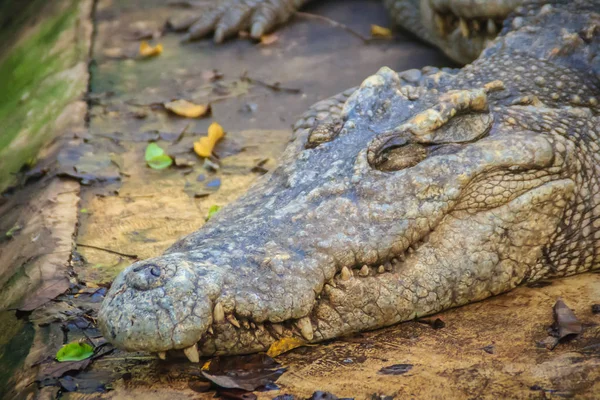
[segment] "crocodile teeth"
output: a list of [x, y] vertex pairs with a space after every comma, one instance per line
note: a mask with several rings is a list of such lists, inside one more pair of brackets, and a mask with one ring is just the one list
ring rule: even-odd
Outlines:
[[216, 323], [220, 323], [224, 321], [225, 317], [224, 311], [223, 307], [221, 303], [217, 303], [214, 308], [213, 313], [213, 321]]
[[495, 23], [492, 19], [488, 19], [487, 24], [487, 31], [489, 35], [493, 36], [497, 34], [497, 28]]
[[381, 264], [378, 268], [377, 272], [380, 273], [384, 273], [385, 271], [385, 267], [382, 265]]
[[387, 271], [391, 271], [393, 270], [393, 266], [392, 265], [389, 261], [384, 264], [384, 269]]
[[200, 359], [198, 350], [196, 344], [184, 349], [184, 353], [191, 363], [198, 363]]
[[352, 276], [352, 274], [348, 268], [344, 266], [341, 271], [341, 278], [344, 282], [345, 281], [349, 280]]
[[257, 327], [255, 323], [254, 322], [250, 322], [250, 326], [252, 329], [256, 329]]
[[227, 320], [233, 325], [238, 328], [242, 327], [241, 326], [240, 324], [233, 314], [227, 315]]
[[467, 23], [465, 19], [464, 18], [460, 18], [459, 23], [459, 27], [463, 37], [466, 38], [470, 37], [469, 36], [469, 28]]
[[307, 340], [312, 340], [314, 336], [311, 322], [309, 318], [310, 317], [304, 317], [300, 319], [296, 323], [303, 337]]
[[283, 326], [279, 324], [272, 324], [272, 326], [275, 331], [278, 335], [282, 335], [283, 333]]
[[443, 35], [445, 35], [445, 23], [443, 18], [440, 14], [436, 13], [434, 15], [434, 22], [439, 32]]
[[326, 283], [329, 285], [333, 287], [334, 288], [338, 287], [337, 286], [334, 280], [333, 279], [328, 282]]
[[244, 320], [242, 321], [242, 325], [243, 325], [245, 329], [249, 330], [250, 328], [250, 323], [248, 321]]
[[214, 332], [212, 326], [209, 326], [207, 330], [209, 334], [212, 334], [210, 335], [214, 334]]
[[363, 265], [359, 272], [359, 275], [364, 277], [369, 275], [369, 267], [367, 265]]
[[164, 360], [166, 360], [166, 352], [164, 351], [160, 352], [157, 353], [157, 354], [159, 358], [159, 359]]

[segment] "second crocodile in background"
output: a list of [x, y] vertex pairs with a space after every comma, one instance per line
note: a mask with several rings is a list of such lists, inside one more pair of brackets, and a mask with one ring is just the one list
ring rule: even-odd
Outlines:
[[420, 317], [511, 290], [520, 284], [584, 272], [600, 267], [600, 78], [600, 1], [527, 2], [508, 18], [502, 33], [473, 64], [453, 73], [430, 70], [398, 74], [384, 67], [359, 87], [317, 104], [296, 124], [294, 135], [277, 168], [260, 179], [243, 197], [220, 211], [202, 229], [177, 242], [163, 256], [134, 263], [116, 278], [100, 310], [99, 323], [105, 338], [122, 349], [158, 352], [162, 358], [167, 351], [182, 349], [192, 362], [201, 355], [234, 354], [262, 351], [283, 337], [297, 337], [308, 342], [316, 342]]

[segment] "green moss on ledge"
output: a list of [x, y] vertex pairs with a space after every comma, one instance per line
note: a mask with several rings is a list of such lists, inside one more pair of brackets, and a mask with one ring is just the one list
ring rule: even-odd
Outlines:
[[0, 3], [0, 11], [16, 6], [15, 18], [0, 25], [0, 36], [11, 44], [2, 46], [0, 57], [0, 193], [14, 182], [14, 176], [23, 166], [34, 162], [40, 150], [65, 129], [64, 120], [70, 116], [64, 112], [70, 104], [83, 97], [88, 83], [87, 62], [89, 43], [89, 25], [82, 24], [81, 20], [89, 17], [89, 2], [76, 0], [63, 0], [51, 2], [36, 0], [25, 6], [18, 6], [19, 0], [11, 0]]

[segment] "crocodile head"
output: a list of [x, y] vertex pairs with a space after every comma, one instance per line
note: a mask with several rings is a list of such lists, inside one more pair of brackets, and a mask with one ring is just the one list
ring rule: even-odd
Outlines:
[[[420, 0], [420, 27], [416, 30], [426, 32], [428, 36], [426, 39], [441, 48], [449, 57], [463, 64], [473, 61], [490, 42], [495, 39], [502, 28], [504, 21], [510, 13], [520, 6], [523, 0], [484, 0], [480, 1], [464, 0]], [[512, 24], [519, 24], [522, 19], [518, 19]], [[417, 29], [410, 26], [406, 27], [411, 30]], [[405, 19], [399, 18], [400, 23]]]
[[265, 350], [272, 342], [287, 336], [315, 342], [362, 330], [373, 329], [477, 300], [509, 290], [525, 280], [539, 278], [544, 270], [543, 255], [552, 256], [550, 244], [573, 196], [574, 184], [568, 168], [573, 152], [566, 140], [528, 128], [528, 120], [563, 126], [569, 115], [544, 114], [543, 108], [521, 105], [505, 108], [494, 107], [493, 98], [504, 93], [502, 82], [494, 81], [467, 89], [441, 91], [402, 87], [397, 74], [385, 67], [375, 75], [368, 78], [344, 105], [341, 119], [323, 122], [311, 129], [297, 133], [282, 157], [280, 166], [260, 179], [245, 196], [220, 211], [202, 229], [176, 243], [163, 256], [132, 264], [115, 280], [100, 310], [99, 321], [103, 333], [114, 345], [129, 350], [163, 352], [182, 348], [193, 361], [201, 354], [234, 354]]

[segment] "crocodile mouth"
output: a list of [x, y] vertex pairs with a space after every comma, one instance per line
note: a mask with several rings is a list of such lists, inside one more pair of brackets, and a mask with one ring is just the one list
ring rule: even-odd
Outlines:
[[472, 62], [499, 34], [508, 15], [516, 6], [518, 2], [514, 1], [510, 4], [494, 0], [473, 4], [469, 2], [459, 1], [455, 3], [441, 0], [422, 0], [421, 5], [421, 12], [424, 25], [429, 26], [433, 36], [432, 41], [436, 44], [441, 46], [450, 57], [462, 63]]
[[[196, 344], [183, 349], [173, 349], [154, 353], [161, 359], [186, 357], [190, 362], [197, 362], [203, 356], [210, 356], [251, 353], [259, 351], [266, 351], [271, 344], [283, 339], [294, 339], [306, 343], [315, 343], [332, 338], [320, 331], [321, 321], [317, 311], [319, 303], [331, 301], [330, 294], [332, 290], [342, 290], [347, 291], [354, 287], [360, 287], [366, 279], [393, 279], [405, 267], [407, 259], [416, 254], [420, 247], [427, 243], [432, 230], [402, 251], [384, 260], [371, 264], [355, 264], [349, 267], [345, 266], [338, 270], [333, 277], [324, 283], [321, 291], [317, 294], [314, 305], [310, 313], [304, 317], [288, 319], [280, 322], [264, 321], [257, 321], [232, 313], [225, 313], [220, 303], [216, 303], [213, 308], [212, 322]], [[240, 347], [233, 346], [224, 347], [218, 342], [225, 337], [230, 343], [237, 343]], [[379, 328], [388, 324], [383, 324], [379, 326], [372, 326], [370, 330]]]
[[433, 17], [434, 23], [437, 33], [444, 38], [449, 38], [460, 37], [464, 40], [484, 39], [486, 45], [487, 43], [495, 39], [502, 28], [504, 19], [485, 18], [467, 18], [458, 16], [452, 13], [443, 13], [434, 11]]

